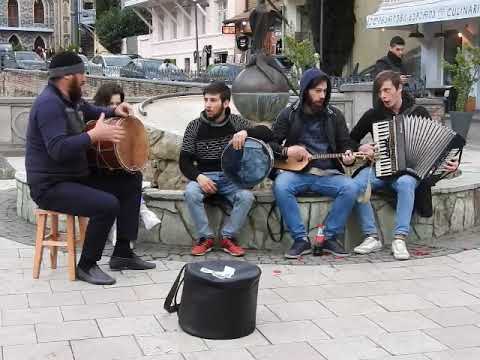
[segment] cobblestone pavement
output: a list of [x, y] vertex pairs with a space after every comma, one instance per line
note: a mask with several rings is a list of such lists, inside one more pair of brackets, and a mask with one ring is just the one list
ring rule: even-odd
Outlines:
[[[371, 257], [353, 257], [343, 260], [326, 257], [307, 257], [298, 263], [319, 264], [315, 266], [296, 266], [280, 264], [282, 255], [251, 251], [246, 259], [259, 263], [262, 270], [258, 302], [256, 331], [249, 336], [234, 340], [206, 340], [189, 336], [179, 328], [176, 314], [168, 314], [163, 309], [163, 301], [183, 262], [191, 260], [187, 249], [156, 249], [142, 243], [137, 251], [155, 258], [157, 269], [148, 271], [127, 271], [111, 273], [118, 281], [114, 286], [94, 286], [83, 282], [67, 280], [65, 253], [59, 254], [59, 268], [51, 271], [44, 262], [39, 281], [32, 279], [33, 248], [32, 243], [34, 227], [16, 217], [15, 208], [14, 184], [0, 182], [0, 280], [0, 360], [218, 360], [227, 358], [233, 360], [351, 360], [370, 359], [395, 360], [480, 360], [480, 251], [476, 249], [464, 251], [450, 247], [447, 238], [441, 248], [410, 247], [418, 258], [402, 262], [392, 261], [387, 251]], [[475, 246], [477, 234], [459, 234], [465, 239], [462, 246]], [[106, 255], [100, 265], [109, 272]], [[225, 257], [216, 251], [209, 258]]]

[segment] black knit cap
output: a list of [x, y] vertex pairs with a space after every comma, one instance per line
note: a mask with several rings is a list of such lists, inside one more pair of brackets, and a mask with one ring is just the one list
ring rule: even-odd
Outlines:
[[72, 52], [63, 52], [53, 57], [50, 64], [49, 69], [49, 78], [56, 78], [61, 77], [72, 74], [84, 73], [85, 71], [84, 65], [82, 59], [76, 54]]

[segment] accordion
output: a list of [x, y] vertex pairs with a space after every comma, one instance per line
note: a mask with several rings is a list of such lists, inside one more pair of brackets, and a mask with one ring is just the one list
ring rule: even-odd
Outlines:
[[409, 174], [420, 180], [424, 180], [436, 175], [442, 175], [445, 162], [459, 155], [466, 141], [459, 135], [449, 128], [428, 118], [409, 115], [399, 115], [390, 120], [373, 123], [373, 139], [377, 146], [378, 151], [375, 166], [376, 176], [380, 178], [402, 174]]

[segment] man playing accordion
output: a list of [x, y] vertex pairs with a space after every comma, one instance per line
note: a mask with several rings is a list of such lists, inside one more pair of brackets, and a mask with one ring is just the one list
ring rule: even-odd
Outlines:
[[[354, 179], [360, 186], [366, 189], [369, 183], [373, 191], [387, 188], [393, 190], [396, 194], [396, 209], [394, 235], [392, 243], [392, 253], [396, 260], [407, 260], [410, 256], [406, 246], [406, 240], [410, 231], [410, 223], [414, 207], [420, 216], [431, 217], [433, 212], [432, 208], [431, 187], [435, 179], [430, 178], [420, 181], [415, 177], [401, 172], [385, 178], [379, 178], [368, 167], [361, 170]], [[366, 112], [351, 131], [350, 138], [359, 144], [368, 133], [373, 133], [373, 124], [383, 121], [393, 119], [398, 115], [416, 116], [432, 120], [427, 110], [421, 106], [416, 106], [413, 98], [403, 91], [400, 74], [393, 71], [383, 71], [377, 75], [374, 84], [374, 107]], [[369, 234], [361, 244], [355, 248], [354, 252], [361, 254], [367, 254], [382, 249], [382, 244], [378, 237], [372, 207], [369, 202], [364, 204], [358, 204], [358, 212], [363, 231]], [[359, 151], [366, 153], [373, 156], [378, 144], [367, 143], [359, 146]], [[454, 172], [458, 167], [460, 161], [451, 159], [446, 162], [442, 170], [448, 172]]]
[[[120, 142], [127, 135], [121, 126], [107, 124], [103, 118], [118, 116], [127, 117], [130, 110], [129, 104], [123, 103], [114, 108], [106, 108], [90, 105], [82, 99], [82, 87], [85, 83], [84, 66], [80, 56], [68, 52], [57, 55], [52, 59], [49, 69], [49, 82], [47, 86], [37, 98], [31, 109], [27, 133], [25, 162], [28, 182], [32, 199], [43, 209], [80, 216], [89, 217], [83, 249], [77, 268], [77, 278], [93, 284], [108, 285], [115, 283], [114, 279], [98, 267], [97, 263], [100, 259], [112, 224], [118, 219], [118, 238], [110, 262], [110, 269], [115, 270], [127, 269], [138, 270], [155, 268], [155, 264], [144, 261], [132, 253], [129, 243], [137, 238], [142, 176], [140, 172], [132, 174], [123, 171], [110, 173], [94, 168], [90, 168], [87, 159], [87, 149], [94, 143], [101, 141]], [[86, 120], [97, 120], [96, 127], [84, 133]]]

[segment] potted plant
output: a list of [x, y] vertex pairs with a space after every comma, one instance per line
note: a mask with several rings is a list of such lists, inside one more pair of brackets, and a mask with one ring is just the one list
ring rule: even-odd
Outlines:
[[457, 97], [455, 105], [455, 111], [450, 111], [450, 118], [452, 129], [461, 135], [466, 139], [473, 115], [473, 113], [466, 110], [469, 97], [475, 83], [479, 80], [480, 72], [480, 48], [466, 46], [458, 51], [453, 64], [444, 61], [444, 67], [452, 76], [452, 84], [457, 93]]

